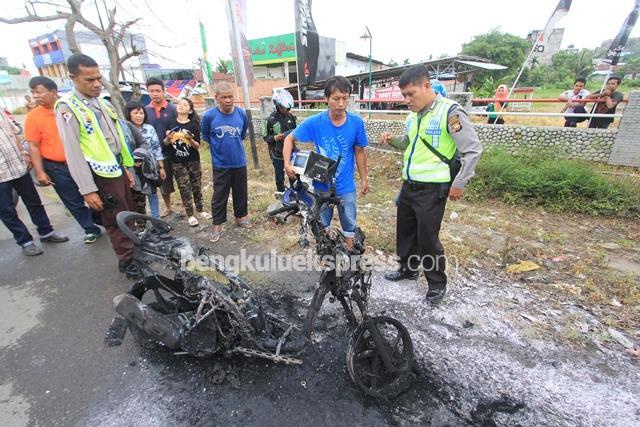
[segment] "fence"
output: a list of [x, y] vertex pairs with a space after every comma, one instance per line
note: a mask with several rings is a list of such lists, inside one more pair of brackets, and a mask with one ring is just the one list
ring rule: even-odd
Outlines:
[[[560, 156], [577, 159], [640, 167], [640, 146], [637, 142], [640, 136], [640, 92], [631, 92], [624, 114], [589, 114], [585, 116], [622, 118], [619, 129], [566, 128], [554, 126], [537, 126], [473, 124], [483, 145], [488, 146], [499, 146], [511, 152], [550, 150]], [[399, 135], [404, 133], [404, 120], [395, 120], [365, 119], [365, 126], [369, 141], [375, 143], [384, 131]], [[270, 98], [266, 97], [261, 99], [261, 108], [253, 114], [255, 128], [259, 130], [262, 126], [262, 117], [266, 118], [273, 108]], [[563, 117], [569, 115], [562, 113], [508, 112], [500, 112], [499, 114]], [[354, 110], [360, 113], [384, 113], [396, 115], [406, 115], [409, 111]], [[526, 102], [564, 102], [556, 100], [527, 99]], [[470, 114], [485, 115], [488, 112], [475, 112], [471, 109]], [[295, 111], [310, 111], [306, 109], [295, 109]], [[305, 118], [299, 114], [299, 122]], [[580, 117], [586, 114], [571, 114]], [[353, 98], [353, 103], [360, 101]], [[323, 101], [313, 101], [314, 104]]]

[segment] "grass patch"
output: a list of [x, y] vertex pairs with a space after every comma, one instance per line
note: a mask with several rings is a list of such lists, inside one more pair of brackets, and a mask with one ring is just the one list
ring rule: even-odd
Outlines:
[[477, 177], [471, 181], [469, 188], [470, 194], [475, 198], [493, 198], [502, 200], [508, 204], [531, 207], [540, 207], [555, 212], [564, 212], [611, 216], [626, 218], [640, 218], [640, 194], [637, 190], [637, 183], [628, 178], [611, 178], [598, 173], [588, 162], [560, 159], [545, 153], [513, 155], [497, 148], [485, 151], [477, 167]]

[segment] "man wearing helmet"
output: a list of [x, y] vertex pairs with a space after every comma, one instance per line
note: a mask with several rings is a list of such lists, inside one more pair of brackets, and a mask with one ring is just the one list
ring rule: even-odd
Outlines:
[[285, 137], [297, 126], [295, 116], [289, 112], [293, 105], [293, 99], [290, 93], [285, 90], [274, 90], [273, 99], [275, 110], [269, 117], [263, 132], [263, 138], [268, 145], [270, 155], [275, 172], [275, 178], [277, 191], [281, 192], [285, 191], [284, 176], [283, 146]]

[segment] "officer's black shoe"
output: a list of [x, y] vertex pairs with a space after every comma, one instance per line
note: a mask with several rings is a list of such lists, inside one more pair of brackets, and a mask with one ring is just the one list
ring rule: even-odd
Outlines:
[[397, 281], [405, 279], [416, 280], [419, 276], [419, 270], [414, 271], [404, 268], [394, 271], [386, 272], [384, 276], [386, 280], [393, 281]]
[[429, 289], [426, 295], [426, 300], [430, 303], [435, 305], [440, 303], [444, 297], [446, 293], [446, 286], [445, 288], [437, 289]]

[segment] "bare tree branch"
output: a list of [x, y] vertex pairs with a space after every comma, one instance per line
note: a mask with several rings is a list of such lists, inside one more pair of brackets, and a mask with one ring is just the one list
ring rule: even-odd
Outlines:
[[141, 20], [141, 18], [136, 18], [136, 19], [128, 21], [121, 25], [116, 35], [115, 36], [116, 40], [119, 42], [123, 40], [126, 32], [131, 26], [135, 24]]
[[143, 52], [139, 50], [135, 49], [134, 50], [128, 53], [121, 57], [119, 61], [119, 62], [121, 66], [124, 62], [133, 57], [142, 55]]
[[15, 18], [10, 18], [0, 17], [0, 23], [12, 24], [16, 24], [30, 22], [42, 22], [51, 21], [69, 18], [70, 14], [63, 12], [57, 12], [57, 15], [43, 16], [39, 16], [31, 14], [27, 16], [23, 17]]
[[[75, 24], [79, 24], [95, 34], [102, 42], [107, 51], [110, 64], [109, 79], [105, 81], [105, 85], [111, 95], [114, 106], [120, 115], [122, 114], [123, 100], [118, 85], [118, 77], [123, 67], [124, 62], [133, 57], [144, 53], [135, 46], [133, 36], [131, 36], [131, 49], [128, 53], [125, 46], [125, 55], [120, 56], [119, 48], [131, 27], [138, 22], [140, 18], [127, 21], [121, 24], [116, 21], [116, 6], [107, 12], [108, 23], [104, 29], [85, 17], [82, 12], [83, 0], [24, 0], [25, 16], [13, 18], [0, 17], [0, 23], [11, 24], [16, 24], [28, 22], [42, 22], [60, 20], [65, 20], [65, 29], [69, 49], [74, 53], [79, 53], [80, 49], [75, 37], [74, 30]], [[48, 10], [48, 14], [37, 12], [39, 11]], [[56, 13], [51, 14], [53, 7]]]

